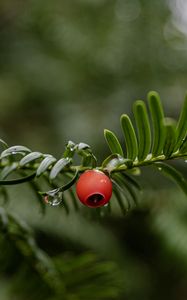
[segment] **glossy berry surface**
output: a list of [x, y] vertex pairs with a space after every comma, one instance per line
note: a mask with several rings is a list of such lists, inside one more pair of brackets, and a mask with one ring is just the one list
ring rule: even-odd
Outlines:
[[76, 192], [79, 199], [84, 205], [94, 208], [102, 206], [108, 203], [112, 195], [112, 183], [109, 177], [102, 172], [97, 170], [88, 170], [83, 173], [80, 177], [77, 182], [76, 188]]

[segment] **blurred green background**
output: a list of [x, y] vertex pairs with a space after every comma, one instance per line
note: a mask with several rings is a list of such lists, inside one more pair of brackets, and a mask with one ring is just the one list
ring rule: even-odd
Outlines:
[[[137, 99], [146, 99], [147, 91], [154, 90], [160, 93], [166, 114], [177, 119], [186, 92], [187, 74], [187, 2], [183, 0], [132, 0], [26, 0], [0, 0], [0, 136], [11, 145], [20, 144], [27, 146], [33, 150], [52, 154], [59, 158], [68, 140], [88, 143], [100, 161], [110, 153], [103, 137], [103, 128], [114, 130], [122, 140], [118, 117], [123, 113], [131, 114], [132, 102]], [[15, 213], [30, 224], [34, 231], [37, 244], [53, 259], [68, 265], [75, 264], [72, 257], [79, 259], [80, 255], [96, 255], [96, 261], [91, 262], [91, 267], [100, 266], [102, 270], [107, 266], [111, 276], [102, 278], [90, 278], [87, 267], [70, 272], [72, 282], [69, 287], [62, 275], [67, 289], [66, 295], [49, 294], [47, 288], [43, 287], [42, 278], [36, 278], [32, 265], [25, 268], [21, 257], [17, 258], [14, 250], [2, 237], [0, 256], [0, 300], [40, 299], [97, 300], [105, 299], [134, 300], [165, 299], [182, 300], [187, 299], [187, 206], [185, 197], [175, 186], [145, 167], [141, 181], [145, 188], [142, 203], [125, 218], [118, 211], [109, 217], [99, 219], [85, 208], [79, 213], [72, 212], [68, 217], [62, 208], [48, 208], [45, 216], [41, 216], [35, 195], [28, 189], [26, 184], [18, 188], [12, 187], [8, 190], [11, 200], [7, 205], [7, 210]], [[176, 166], [186, 172], [182, 162]], [[83, 281], [76, 279], [84, 273]], [[110, 292], [103, 296], [101, 290]], [[7, 259], [9, 264], [2, 264]]]

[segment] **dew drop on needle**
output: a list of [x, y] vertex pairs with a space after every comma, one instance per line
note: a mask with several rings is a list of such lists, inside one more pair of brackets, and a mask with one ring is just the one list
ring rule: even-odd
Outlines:
[[62, 192], [59, 192], [55, 194], [49, 192], [49, 193], [44, 196], [44, 202], [49, 205], [52, 206], [57, 206], [61, 204], [62, 200]]

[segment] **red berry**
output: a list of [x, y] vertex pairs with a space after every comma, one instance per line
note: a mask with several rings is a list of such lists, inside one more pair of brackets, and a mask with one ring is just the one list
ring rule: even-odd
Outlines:
[[109, 202], [110, 199], [112, 194], [112, 183], [108, 176], [106, 176], [103, 172], [96, 170], [88, 170], [83, 173], [80, 177], [77, 182], [76, 188], [76, 192], [79, 199], [83, 204], [89, 207], [93, 207], [94, 208], [102, 206]]

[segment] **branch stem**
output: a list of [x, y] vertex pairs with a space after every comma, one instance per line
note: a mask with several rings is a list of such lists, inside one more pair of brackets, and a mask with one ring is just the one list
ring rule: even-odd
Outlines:
[[[180, 154], [176, 152], [171, 157], [167, 158], [163, 155], [157, 156], [158, 157], [153, 157], [149, 154], [145, 160], [144, 161], [140, 161], [136, 160], [134, 162], [133, 161], [131, 166], [123, 165], [113, 170], [112, 171], [112, 172], [116, 172], [125, 171], [129, 169], [146, 166], [150, 165], [156, 162], [160, 162], [172, 160], [183, 159], [187, 158], [187, 154]], [[75, 166], [68, 166], [64, 168], [61, 172], [62, 173], [72, 172], [72, 173], [77, 171], [77, 172], [81, 173], [87, 170], [90, 170], [94, 168], [90, 166], [83, 166], [77, 165]], [[36, 171], [39, 165], [37, 162], [36, 164], [23, 166], [24, 167], [19, 166], [19, 162], [17, 170], [29, 170]], [[0, 162], [0, 169], [5, 168], [5, 167], [10, 165], [10, 162]], [[106, 169], [101, 166], [97, 167], [98, 170], [103, 171]]]

